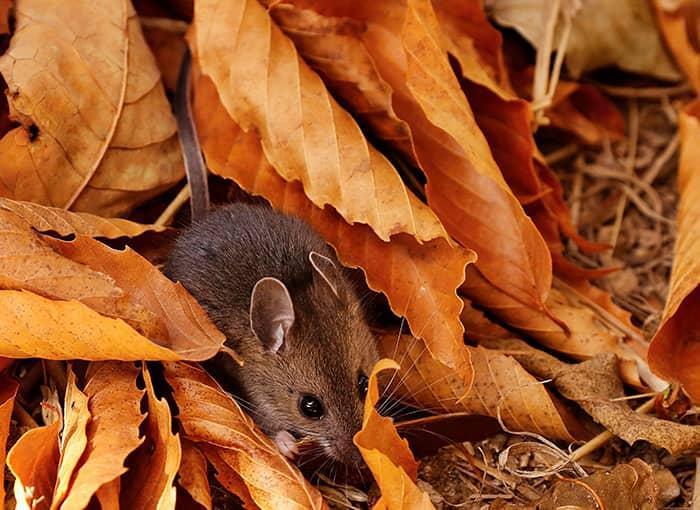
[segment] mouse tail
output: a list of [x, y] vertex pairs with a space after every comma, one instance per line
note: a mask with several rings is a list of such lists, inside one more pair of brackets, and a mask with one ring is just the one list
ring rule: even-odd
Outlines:
[[207, 175], [207, 168], [204, 161], [192, 113], [190, 100], [191, 94], [191, 54], [188, 47], [183, 57], [178, 77], [175, 104], [175, 111], [178, 128], [178, 135], [184, 162], [187, 179], [190, 190], [190, 198], [191, 218], [193, 222], [203, 219], [207, 214], [210, 202]]

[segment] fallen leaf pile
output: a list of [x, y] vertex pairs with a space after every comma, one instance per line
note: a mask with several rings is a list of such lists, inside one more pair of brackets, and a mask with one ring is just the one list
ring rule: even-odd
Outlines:
[[[503, 450], [498, 471], [479, 463], [483, 473], [516, 487], [516, 479], [547, 478], [546, 493], [513, 492], [515, 501], [495, 497], [489, 508], [653, 508], [665, 501], [657, 468], [637, 458], [600, 472], [601, 464], [580, 461], [612, 434], [631, 445], [643, 441], [674, 456], [698, 450], [700, 439], [694, 404], [700, 403], [700, 218], [700, 128], [698, 14], [690, 2], [642, 1], [609, 2], [478, 0], [148, 0], [96, 3], [85, 0], [0, 0], [0, 74], [4, 82], [0, 116], [0, 463], [7, 471], [0, 489], [0, 509], [179, 508], [315, 509], [341, 507], [401, 510], [443, 508], [455, 496], [419, 470], [421, 456], [449, 443], [472, 468], [480, 461], [465, 445], [499, 430], [528, 440]], [[353, 438], [373, 479], [349, 486], [288, 460], [254, 423], [255, 411], [240, 405], [200, 364], [222, 351], [238, 358], [189, 291], [160, 272], [180, 228], [186, 225], [188, 191], [173, 106], [181, 60], [191, 52], [192, 116], [210, 175], [211, 195], [217, 204], [240, 200], [260, 202], [307, 221], [335, 251], [341, 263], [362, 275], [382, 359], [371, 373], [362, 429]], [[668, 301], [631, 307], [620, 286], [632, 269], [619, 267], [621, 230], [629, 207], [653, 223], [657, 237], [665, 220], [655, 178], [669, 167], [677, 168], [678, 203], [672, 269], [661, 276]], [[638, 102], [661, 96], [663, 113], [680, 128], [668, 147], [648, 153], [638, 126], [649, 123]], [[636, 413], [626, 397], [632, 392], [655, 397], [657, 416]], [[549, 465], [540, 473], [524, 470], [514, 457], [529, 448], [531, 457]], [[585, 189], [583, 174], [614, 180], [618, 187]], [[607, 237], [578, 231], [593, 216], [601, 218]], [[582, 212], [585, 196], [605, 192], [605, 201]], [[586, 162], [586, 151], [598, 151], [604, 161]], [[632, 98], [625, 116], [619, 97]], [[566, 445], [590, 441], [574, 453]], [[678, 91], [672, 103], [665, 89]]]

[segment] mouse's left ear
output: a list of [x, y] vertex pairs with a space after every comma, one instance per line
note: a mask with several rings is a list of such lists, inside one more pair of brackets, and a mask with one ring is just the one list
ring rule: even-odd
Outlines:
[[251, 294], [250, 315], [250, 322], [252, 331], [259, 340], [266, 352], [276, 353], [283, 346], [285, 338], [295, 319], [293, 304], [289, 293], [286, 287], [280, 280], [270, 277], [266, 277], [259, 280], [254, 287]]
[[334, 262], [329, 258], [315, 251], [311, 251], [309, 254], [309, 259], [315, 271], [315, 275], [320, 276], [329, 286], [335, 295], [339, 297], [338, 289], [335, 283], [338, 270]]

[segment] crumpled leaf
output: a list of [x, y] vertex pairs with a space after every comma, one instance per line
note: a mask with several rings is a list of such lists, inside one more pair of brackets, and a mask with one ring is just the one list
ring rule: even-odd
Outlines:
[[362, 429], [355, 434], [354, 441], [373, 475], [382, 495], [373, 508], [393, 510], [434, 509], [430, 497], [415, 485], [418, 465], [414, 458], [405, 439], [400, 438], [390, 418], [381, 416], [375, 408], [379, 395], [377, 377], [381, 371], [389, 369], [398, 369], [398, 365], [393, 360], [383, 359], [376, 364], [369, 379], [368, 392], [366, 396]]
[[195, 443], [187, 440], [182, 440], [182, 457], [178, 473], [178, 483], [189, 495], [193, 500], [207, 510], [212, 510], [212, 498], [207, 473], [207, 459]]
[[0, 181], [12, 198], [109, 216], [117, 216], [173, 185], [184, 175], [174, 120], [152, 55], [143, 38], [137, 17], [130, 2], [117, 2], [96, 10], [88, 0], [32, 0], [22, 2], [16, 13], [16, 27], [8, 49], [0, 59], [0, 69], [7, 83], [11, 117], [22, 124], [0, 139], [0, 152], [5, 155]]
[[181, 460], [181, 448], [179, 436], [172, 433], [172, 419], [169, 406], [166, 400], [157, 398], [149, 370], [144, 362], [142, 369], [146, 392], [147, 410], [145, 421], [145, 436], [144, 441], [133, 454], [128, 463], [129, 470], [121, 481], [121, 499], [120, 503], [123, 508], [148, 509], [156, 510], [170, 508], [175, 508], [176, 490], [174, 483]]
[[86, 430], [88, 445], [71, 477], [70, 488], [60, 508], [64, 509], [85, 508], [94, 494], [104, 485], [113, 481], [127, 471], [124, 463], [128, 455], [144, 441], [139, 436], [139, 427], [144, 418], [140, 410], [140, 405], [144, 391], [137, 388], [136, 381], [139, 371], [133, 364], [118, 362], [99, 362], [90, 365], [84, 392], [88, 397], [88, 407], [91, 417]]
[[15, 478], [14, 489], [14, 494], [17, 505], [17, 510], [48, 510], [51, 502], [56, 477], [60, 454], [59, 449], [59, 435], [62, 424], [60, 419], [48, 425], [32, 429], [23, 434], [10, 450], [7, 456], [7, 465]]
[[433, 212], [406, 189], [398, 174], [385, 157], [369, 144], [351, 115], [340, 107], [330, 95], [320, 78], [300, 59], [294, 46], [273, 22], [264, 8], [255, 0], [248, 0], [240, 5], [207, 0], [196, 3], [194, 24], [199, 63], [203, 73], [211, 77], [229, 114], [247, 132], [258, 131], [267, 160], [286, 181], [301, 181], [306, 194], [315, 205], [321, 208], [330, 203], [349, 224], [360, 223], [368, 224], [382, 240], [388, 241], [392, 234], [408, 233], [421, 242], [446, 236], [442, 225]]
[[627, 464], [620, 464], [608, 471], [597, 472], [590, 476], [580, 479], [558, 479], [549, 493], [530, 505], [508, 503], [501, 500], [488, 507], [495, 510], [523, 510], [569, 508], [591, 508], [629, 510], [646, 509], [650, 510], [661, 506], [659, 499], [659, 487], [655, 479], [653, 469], [641, 459], [634, 458]]
[[487, 341], [488, 345], [514, 357], [530, 372], [540, 377], [552, 380], [552, 384], [560, 395], [579, 404], [594, 420], [602, 425], [612, 433], [631, 444], [638, 440], [645, 440], [674, 454], [693, 449], [700, 445], [700, 428], [693, 426], [685, 425], [634, 412], [625, 401], [614, 401], [625, 395], [620, 377], [617, 357], [611, 353], [601, 353], [594, 358], [575, 365], [565, 363], [516, 339]]
[[[381, 9], [372, 1], [323, 3], [322, 1], [292, 1], [295, 5], [313, 8], [335, 18], [349, 18], [365, 23], [366, 30], [357, 35], [355, 50], [363, 46], [381, 77], [392, 89], [392, 111], [385, 107], [384, 115], [394, 114], [409, 125], [415, 154], [404, 154], [409, 160], [416, 159], [427, 177], [426, 191], [428, 202], [452, 236], [464, 246], [474, 249], [478, 254], [477, 266], [494, 285], [523, 303], [541, 309], [551, 281], [551, 261], [545, 243], [505, 182], [448, 61], [447, 51], [437, 18], [427, 0], [412, 0], [406, 3], [387, 1], [381, 3]], [[354, 71], [345, 77], [351, 81], [358, 71], [356, 64], [341, 53], [333, 55], [329, 74], [342, 64]], [[326, 44], [322, 33], [316, 44]], [[499, 243], [485, 242], [495, 237], [499, 239]], [[308, 51], [306, 45], [300, 45], [302, 51]], [[392, 143], [391, 135], [385, 139]], [[398, 149], [407, 145], [401, 142]]]
[[[575, 13], [566, 52], [565, 62], [571, 76], [576, 80], [585, 72], [603, 67], [614, 66], [629, 72], [649, 75], [666, 80], [678, 80], [680, 76], [664, 47], [654, 22], [650, 7], [646, 0], [620, 0], [613, 2], [606, 0], [587, 0], [582, 2], [576, 1], [562, 2], [563, 8]], [[486, 6], [499, 24], [514, 28], [538, 49], [542, 44], [551, 8], [547, 0], [486, 0]], [[561, 14], [557, 22], [557, 27], [551, 50], [556, 49], [563, 29], [563, 22]]]
[[87, 425], [91, 418], [91, 414], [88, 405], [88, 396], [79, 389], [76, 384], [76, 378], [74, 372], [69, 368], [68, 373], [64, 405], [65, 418], [59, 446], [60, 456], [55, 486], [51, 503], [51, 510], [60, 508], [68, 493], [71, 479], [74, 472], [79, 463], [88, 443], [87, 430]]
[[87, 213], [75, 213], [57, 208], [44, 206], [29, 202], [15, 201], [0, 197], [0, 209], [4, 209], [12, 212], [23, 219], [39, 232], [55, 232], [62, 237], [74, 234], [110, 239], [115, 239], [124, 237], [133, 238], [147, 232], [164, 232], [168, 227], [141, 224], [120, 218], [105, 218]]
[[[182, 363], [165, 363], [165, 378], [173, 390], [173, 396], [180, 411], [178, 418], [185, 438], [198, 444], [219, 472], [218, 478], [226, 487], [244, 500], [250, 499], [263, 510], [294, 507], [319, 509], [327, 507], [318, 491], [305, 480], [303, 476], [278, 450], [273, 442], [259, 430], [250, 418], [244, 414], [234, 400], [202, 369]], [[239, 487], [234, 487], [220, 477], [226, 466], [238, 479]]]
[[[92, 359], [146, 359], [207, 359], [217, 352], [225, 339], [196, 302], [181, 285], [172, 283], [156, 268], [129, 248], [123, 251], [114, 250], [91, 238], [79, 235], [72, 241], [66, 242], [38, 234], [20, 217], [0, 206], [0, 261], [0, 290], [0, 301], [15, 306], [0, 311], [8, 322], [0, 343], [0, 353], [12, 357], [38, 356], [53, 359], [57, 357]], [[22, 320], [30, 317], [40, 321], [28, 329]], [[128, 325], [99, 315], [92, 310], [111, 318], [125, 320]], [[66, 328], [49, 335], [52, 329], [61, 325]], [[97, 331], [101, 332], [99, 336], [91, 336]], [[149, 339], [159, 343], [164, 347], [154, 344]], [[56, 313], [64, 310], [68, 315]]]
[[457, 318], [462, 305], [454, 290], [463, 281], [465, 264], [474, 261], [475, 253], [451, 246], [440, 238], [421, 245], [406, 234], [394, 235], [389, 243], [383, 242], [365, 225], [348, 225], [332, 208], [319, 209], [307, 199], [299, 183], [288, 183], [276, 174], [266, 159], [257, 138], [240, 130], [224, 110], [210, 81], [203, 75], [196, 81], [194, 111], [200, 138], [209, 168], [214, 173], [233, 180], [247, 192], [265, 197], [275, 207], [285, 212], [301, 217], [311, 224], [335, 249], [341, 262], [347, 266], [363, 268], [369, 287], [386, 295], [393, 310], [397, 315], [405, 316], [412, 331], [426, 340], [432, 354], [463, 373], [466, 390], [471, 376], [471, 368], [463, 346], [463, 330]]
[[657, 373], [668, 380], [681, 382], [694, 401], [700, 402], [700, 331], [697, 316], [700, 305], [700, 232], [698, 228], [700, 221], [700, 171], [698, 165], [700, 158], [700, 102], [696, 101], [686, 107], [680, 118], [681, 154], [679, 164], [678, 184], [680, 195], [677, 216], [677, 236], [674, 252], [674, 260], [667, 300], [661, 324], [650, 345], [648, 356], [650, 367]]
[[500, 415], [504, 423], [512, 430], [535, 432], [546, 437], [570, 441], [588, 436], [576, 417], [532, 375], [525, 370], [517, 361], [504, 352], [478, 347], [468, 347], [474, 365], [474, 381], [471, 391], [465, 396], [459, 378], [455, 378], [453, 372], [427, 354], [419, 341], [413, 340], [406, 335], [397, 345], [395, 332], [383, 335], [380, 340], [380, 352], [400, 360], [401, 368], [397, 377], [399, 389], [398, 396], [423, 408], [439, 413], [464, 412], [494, 417]]
[[[11, 419], [14, 407], [14, 400], [19, 387], [18, 383], [5, 374], [0, 374], [0, 467], [0, 472], [4, 472], [5, 459], [6, 453], [6, 446], [10, 430]], [[0, 483], [0, 509], [2, 509], [5, 499], [5, 492], [4, 483]]]

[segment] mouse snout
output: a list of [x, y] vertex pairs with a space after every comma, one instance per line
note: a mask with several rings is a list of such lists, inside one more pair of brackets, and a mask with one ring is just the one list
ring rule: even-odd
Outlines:
[[364, 461], [359, 450], [354, 444], [351, 436], [338, 440], [332, 442], [332, 447], [335, 451], [336, 458], [342, 463], [350, 467], [355, 467], [360, 468], [364, 465]]

